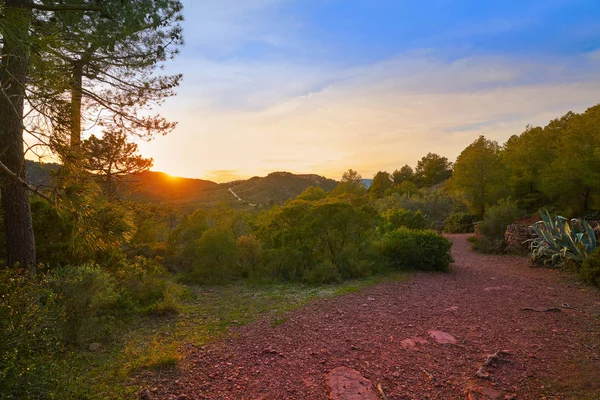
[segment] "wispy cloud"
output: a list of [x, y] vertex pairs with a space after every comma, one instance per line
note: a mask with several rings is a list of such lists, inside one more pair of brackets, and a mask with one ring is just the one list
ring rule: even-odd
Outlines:
[[[392, 170], [407, 163], [412, 165], [427, 152], [433, 151], [452, 159], [481, 133], [503, 143], [510, 135], [521, 133], [527, 124], [544, 124], [570, 110], [580, 111], [600, 101], [600, 58], [596, 49], [567, 53], [542, 51], [534, 53], [474, 49], [472, 45], [482, 34], [499, 37], [537, 26], [546, 14], [558, 12], [569, 4], [565, 1], [537, 2], [518, 18], [508, 15], [479, 19], [459, 27], [443, 29], [401, 51], [389, 49], [387, 56], [374, 59], [349, 57], [323, 58], [322, 48], [332, 47], [327, 37], [302, 37], [303, 22], [300, 17], [280, 12], [292, 2], [285, 0], [225, 0], [218, 2], [199, 2], [188, 0], [187, 46], [178, 62], [170, 67], [184, 72], [185, 80], [178, 97], [167, 102], [163, 113], [170, 119], [179, 121], [178, 130], [141, 147], [144, 153], [155, 158], [155, 168], [185, 176], [200, 176], [221, 181], [264, 174], [276, 170], [320, 173], [337, 179], [345, 169], [355, 168], [368, 177], [379, 170]], [[436, 34], [456, 39], [460, 50], [434, 38]], [[434, 42], [442, 47], [425, 47]]]

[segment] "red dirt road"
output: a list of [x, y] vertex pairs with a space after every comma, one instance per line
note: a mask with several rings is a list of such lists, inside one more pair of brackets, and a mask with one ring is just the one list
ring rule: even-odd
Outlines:
[[[234, 331], [230, 337], [200, 349], [194, 349], [186, 361], [187, 367], [180, 377], [162, 385], [154, 395], [160, 398], [173, 399], [184, 394], [190, 399], [328, 399], [325, 375], [336, 367], [348, 367], [358, 371], [375, 385], [380, 384], [388, 399], [600, 399], [600, 291], [581, 285], [557, 272], [531, 268], [526, 258], [509, 256], [490, 256], [473, 253], [465, 235], [451, 235], [455, 264], [449, 274], [417, 274], [408, 281], [373, 286], [354, 294], [317, 302], [289, 314], [286, 322], [273, 328], [267, 319]], [[488, 355], [506, 349], [511, 354], [502, 356], [511, 361], [487, 368], [488, 380], [473, 377]], [[457, 343], [437, 343], [428, 332], [434, 330], [452, 335]], [[561, 311], [542, 311], [552, 307]]]

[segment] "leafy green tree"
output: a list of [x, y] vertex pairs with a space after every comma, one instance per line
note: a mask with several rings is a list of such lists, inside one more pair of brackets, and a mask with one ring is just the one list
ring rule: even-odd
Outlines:
[[357, 171], [350, 169], [349, 170], [343, 173], [341, 180], [342, 183], [348, 183], [354, 185], [358, 185], [362, 184], [362, 177]]
[[449, 178], [452, 174], [452, 163], [446, 158], [434, 153], [429, 153], [419, 160], [415, 170], [415, 175], [420, 183], [427, 186], [431, 186], [442, 182]]
[[144, 158], [138, 154], [138, 148], [137, 144], [128, 141], [127, 136], [122, 130], [115, 130], [111, 129], [105, 131], [101, 139], [93, 135], [84, 141], [82, 147], [86, 158], [85, 167], [91, 173], [93, 177], [100, 181], [102, 188], [109, 199], [115, 199], [117, 196], [117, 190], [119, 186], [128, 176], [147, 171], [152, 165], [154, 161], [150, 158]]
[[484, 136], [480, 137], [463, 150], [456, 160], [452, 177], [449, 182], [449, 186], [453, 189], [464, 194], [472, 212], [480, 217], [484, 217], [487, 206], [495, 203], [505, 194], [504, 185], [506, 177], [504, 165], [501, 158], [499, 145], [496, 141], [487, 140]]
[[366, 193], [366, 189], [362, 181], [362, 176], [355, 170], [350, 169], [342, 175], [341, 181], [335, 189], [330, 192], [330, 195], [334, 197], [344, 193], [354, 194], [358, 196], [362, 196]]
[[319, 187], [312, 186], [306, 189], [296, 197], [296, 199], [301, 200], [314, 201], [323, 199], [327, 197], [327, 195], [323, 188]]
[[587, 109], [583, 114], [570, 115], [565, 129], [558, 139], [557, 150], [554, 160], [550, 164], [551, 168], [546, 171], [544, 187], [549, 196], [557, 200], [563, 207], [568, 206], [575, 213], [586, 213], [598, 206], [596, 199], [600, 194], [600, 128], [600, 104]]
[[238, 258], [236, 244], [236, 239], [231, 231], [219, 226], [215, 226], [205, 231], [202, 235], [196, 242], [196, 251], [193, 269], [190, 273], [193, 281], [199, 283], [224, 283], [229, 282], [237, 276], [238, 272], [237, 264]]
[[541, 177], [555, 156], [553, 148], [556, 138], [551, 137], [542, 127], [529, 127], [519, 136], [512, 136], [505, 144], [502, 154], [503, 160], [506, 165], [509, 176], [508, 182], [511, 189], [511, 195], [518, 202], [520, 206], [530, 211], [534, 211], [547, 204], [547, 199], [542, 190], [542, 182]]
[[380, 198], [384, 197], [385, 191], [391, 188], [393, 183], [391, 177], [389, 173], [384, 171], [380, 171], [375, 174], [372, 184], [369, 189], [369, 192], [372, 198]]
[[415, 174], [412, 168], [408, 165], [405, 165], [399, 169], [401, 170], [396, 170], [392, 173], [391, 177], [393, 181], [394, 185], [401, 185], [404, 181], [414, 182]]

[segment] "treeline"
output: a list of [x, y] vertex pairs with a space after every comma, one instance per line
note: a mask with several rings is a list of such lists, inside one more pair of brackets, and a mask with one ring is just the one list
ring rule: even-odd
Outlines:
[[595, 105], [579, 115], [571, 112], [551, 121], [544, 127], [527, 127], [523, 133], [511, 136], [505, 144], [501, 144], [481, 136], [463, 150], [453, 165], [447, 158], [431, 153], [421, 159], [414, 169], [407, 165], [391, 173], [381, 171], [375, 174], [369, 193], [373, 198], [382, 198], [396, 193], [410, 197], [420, 189], [438, 185], [446, 192], [463, 199], [470, 212], [480, 219], [484, 217], [488, 209], [503, 199], [511, 199], [521, 209], [527, 213], [533, 213], [543, 207], [568, 216], [593, 216], [600, 208], [600, 115], [600, 105]]

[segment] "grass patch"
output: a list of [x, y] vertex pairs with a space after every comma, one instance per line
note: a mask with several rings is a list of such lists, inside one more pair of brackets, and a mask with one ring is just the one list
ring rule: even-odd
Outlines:
[[163, 309], [156, 310], [127, 322], [128, 330], [115, 337], [113, 343], [108, 344], [99, 351], [93, 353], [86, 350], [69, 354], [67, 358], [69, 367], [65, 372], [65, 392], [63, 398], [98, 399], [134, 399], [139, 390], [137, 374], [145, 370], [173, 370], [185, 355], [184, 350], [187, 345], [201, 346], [222, 336], [230, 327], [248, 324], [260, 317], [272, 317], [271, 326], [275, 327], [284, 323], [288, 320], [285, 314], [312, 301], [355, 293], [368, 286], [380, 283], [406, 279], [406, 273], [394, 273], [333, 285], [311, 286], [299, 284], [278, 284], [258, 285], [243, 282], [224, 286], [206, 287], [190, 286], [183, 297], [177, 303], [171, 298]]

